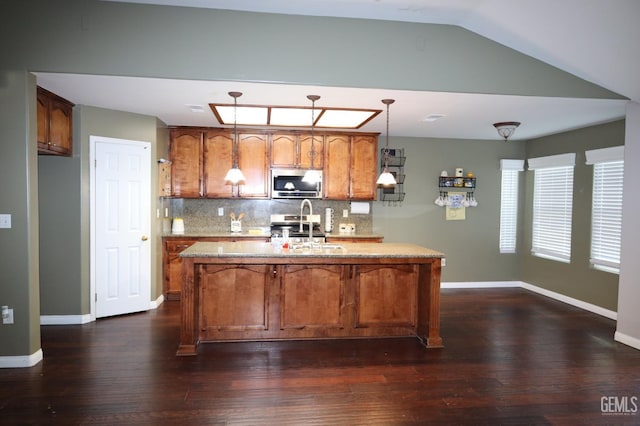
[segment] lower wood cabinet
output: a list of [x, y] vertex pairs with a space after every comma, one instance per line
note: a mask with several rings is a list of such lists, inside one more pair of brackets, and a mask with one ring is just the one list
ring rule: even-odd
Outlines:
[[199, 305], [198, 332], [200, 341], [233, 340], [400, 336], [415, 335], [417, 328], [418, 280], [419, 270], [418, 265], [386, 264], [377, 265], [285, 264], [279, 265], [205, 264], [197, 267], [197, 298]]

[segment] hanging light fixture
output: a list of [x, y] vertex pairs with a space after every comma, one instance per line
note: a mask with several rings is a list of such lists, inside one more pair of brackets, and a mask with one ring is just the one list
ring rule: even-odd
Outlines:
[[386, 143], [384, 153], [384, 167], [383, 171], [380, 175], [376, 183], [377, 185], [386, 186], [393, 186], [397, 183], [393, 174], [389, 172], [388, 168], [389, 150], [389, 105], [394, 103], [396, 101], [393, 99], [383, 99], [382, 103], [386, 105], [387, 109], [386, 136]]
[[234, 98], [234, 137], [232, 149], [232, 167], [227, 173], [224, 178], [226, 182], [233, 185], [237, 185], [244, 182], [245, 178], [243, 174], [238, 165], [238, 144], [237, 121], [237, 98], [242, 96], [242, 92], [228, 92], [229, 95]]
[[309, 169], [305, 173], [302, 180], [305, 182], [315, 184], [321, 182], [322, 178], [318, 170], [315, 169], [314, 163], [315, 153], [314, 144], [315, 108], [315, 102], [321, 97], [317, 95], [308, 95], [307, 98], [312, 101], [311, 128], [311, 148], [310, 152], [311, 164]]
[[494, 123], [493, 125], [496, 129], [500, 136], [503, 137], [505, 142], [510, 138], [517, 128], [521, 123], [513, 121], [506, 122], [502, 122]]

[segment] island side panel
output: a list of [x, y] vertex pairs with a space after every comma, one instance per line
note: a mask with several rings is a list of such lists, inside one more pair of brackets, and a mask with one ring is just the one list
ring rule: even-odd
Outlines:
[[418, 330], [418, 336], [428, 348], [437, 347], [442, 347], [443, 343], [440, 334], [440, 292], [441, 270], [441, 258], [433, 258], [431, 262], [421, 264], [420, 269], [418, 297], [419, 297]]
[[197, 330], [198, 314], [197, 309], [199, 305], [198, 289], [196, 287], [195, 277], [196, 273], [195, 269], [196, 267], [195, 258], [183, 258], [182, 272], [181, 309], [180, 342], [177, 354], [181, 356], [192, 355], [196, 355], [197, 351]]

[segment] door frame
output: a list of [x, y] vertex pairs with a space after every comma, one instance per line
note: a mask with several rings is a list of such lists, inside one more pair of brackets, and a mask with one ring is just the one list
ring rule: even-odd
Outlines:
[[[89, 218], [90, 238], [89, 242], [90, 252], [89, 277], [90, 317], [90, 321], [96, 321], [96, 263], [96, 249], [95, 245], [96, 237], [96, 189], [96, 146], [97, 142], [105, 142], [113, 144], [132, 145], [139, 146], [146, 143], [151, 150], [151, 142], [145, 141], [133, 140], [89, 135], [89, 160], [90, 170], [89, 175], [90, 179], [89, 196], [90, 205], [89, 208]], [[150, 284], [148, 297], [150, 309], [151, 307], [151, 294], [152, 290]], [[149, 236], [151, 247], [153, 247], [153, 237], [150, 231]], [[152, 274], [152, 263], [150, 260], [149, 271], [150, 279]], [[149, 177], [151, 185], [150, 192], [153, 186], [151, 172]], [[152, 204], [149, 205], [150, 210], [147, 214], [150, 219]], [[154, 256], [152, 251], [150, 259]]]

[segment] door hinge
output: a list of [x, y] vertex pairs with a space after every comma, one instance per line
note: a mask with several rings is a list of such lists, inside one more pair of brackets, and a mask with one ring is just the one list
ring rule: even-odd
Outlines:
[[98, 296], [96, 292], [95, 294], [95, 302], [99, 301], [98, 300]]

